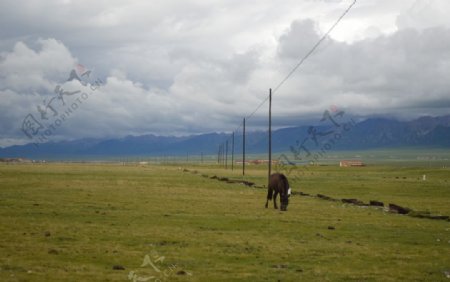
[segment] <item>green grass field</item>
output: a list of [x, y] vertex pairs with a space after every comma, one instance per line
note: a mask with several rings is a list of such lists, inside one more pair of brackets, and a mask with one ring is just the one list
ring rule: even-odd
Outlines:
[[[0, 281], [269, 281], [450, 281], [445, 272], [450, 270], [450, 225], [448, 221], [416, 218], [388, 213], [380, 209], [360, 207], [308, 197], [292, 196], [287, 212], [264, 208], [266, 191], [237, 184], [230, 184], [200, 176], [204, 174], [241, 179], [240, 170], [230, 171], [212, 165], [204, 166], [151, 165], [147, 166], [107, 164], [54, 164], [0, 165]], [[402, 205], [418, 210], [450, 216], [450, 169], [439, 167], [390, 166], [377, 165], [358, 168], [340, 168], [336, 166], [309, 167], [306, 171], [293, 171], [290, 175], [292, 190], [313, 194], [320, 193], [338, 198], [351, 197], [366, 201], [375, 200]], [[264, 167], [248, 166], [245, 179], [264, 186], [267, 175]], [[422, 174], [427, 174], [427, 181], [422, 180]]]

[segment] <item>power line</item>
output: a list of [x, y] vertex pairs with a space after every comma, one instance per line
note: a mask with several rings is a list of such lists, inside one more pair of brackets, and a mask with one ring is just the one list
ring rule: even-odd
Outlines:
[[257, 107], [251, 114], [246, 117], [246, 119], [250, 119], [265, 103], [269, 98], [269, 96], [267, 96]]
[[[295, 72], [309, 57], [328, 36], [332, 31], [347, 14], [356, 3], [357, 0], [354, 0], [342, 14], [336, 21], [327, 31], [315, 44], [301, 59], [287, 75], [272, 91], [273, 95]], [[249, 119], [268, 101], [270, 95], [268, 95], [256, 108], [252, 113], [245, 117], [245, 121]], [[233, 132], [237, 131], [243, 126], [242, 122]]]
[[[312, 48], [297, 64], [288, 74], [274, 89], [272, 92], [273, 93], [277, 91], [290, 77], [318, 47], [338, 24], [354, 5], [356, 2], [356, 0], [354, 0], [351, 4], [343, 13], [337, 20], [329, 29]], [[268, 97], [264, 100], [267, 101]]]
[[[317, 48], [325, 39], [339, 23], [356, 3], [356, 0], [354, 0], [338, 19], [336, 21], [328, 30], [316, 43], [306, 54], [295, 66], [281, 82], [272, 90], [272, 94], [273, 94], [292, 76], [295, 72], [308, 58]], [[252, 117], [265, 103], [269, 99], [268, 95], [256, 108], [251, 114], [246, 117], [246, 119], [248, 119]]]

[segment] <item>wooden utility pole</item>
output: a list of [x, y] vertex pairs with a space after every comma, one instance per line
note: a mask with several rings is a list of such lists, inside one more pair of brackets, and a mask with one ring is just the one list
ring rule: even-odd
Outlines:
[[269, 129], [268, 131], [269, 135], [268, 154], [268, 186], [270, 183], [271, 170], [272, 162], [272, 133], [271, 128], [272, 124], [271, 119], [271, 115], [272, 97], [272, 89], [269, 89]]
[[227, 169], [228, 161], [228, 140], [226, 140], [225, 155], [225, 169]]
[[245, 146], [246, 148], [245, 143], [246, 126], [246, 121], [244, 117], [243, 122], [243, 149], [242, 166], [242, 174], [245, 175]]
[[232, 145], [231, 160], [231, 169], [233, 172], [234, 166], [234, 131], [232, 134]]

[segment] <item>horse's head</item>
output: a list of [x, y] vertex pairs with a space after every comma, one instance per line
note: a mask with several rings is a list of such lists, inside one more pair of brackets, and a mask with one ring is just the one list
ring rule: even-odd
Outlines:
[[283, 211], [287, 211], [287, 207], [289, 203], [289, 198], [291, 194], [291, 190], [290, 187], [287, 187], [287, 189], [281, 193], [280, 198], [280, 204], [281, 202], [280, 210]]

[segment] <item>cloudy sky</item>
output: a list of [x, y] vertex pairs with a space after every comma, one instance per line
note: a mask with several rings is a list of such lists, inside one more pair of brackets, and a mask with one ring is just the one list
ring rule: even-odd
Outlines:
[[[283, 1], [189, 0], [141, 1], [2, 0], [0, 6], [0, 147], [31, 142], [46, 133], [49, 141], [84, 138], [118, 137], [143, 134], [174, 135], [220, 131], [230, 132], [267, 97], [269, 89], [277, 86], [351, 4], [353, 0], [289, 0]], [[441, 115], [450, 113], [450, 0], [358, 0], [349, 12], [316, 50], [274, 95], [273, 115], [276, 126], [298, 125], [307, 120], [317, 120], [325, 110], [334, 105], [357, 117], [385, 115], [408, 119], [424, 115]], [[256, 125], [266, 114], [267, 104], [248, 121]], [[82, 81], [68, 80], [73, 69]]]

